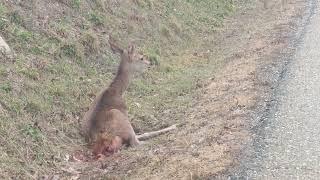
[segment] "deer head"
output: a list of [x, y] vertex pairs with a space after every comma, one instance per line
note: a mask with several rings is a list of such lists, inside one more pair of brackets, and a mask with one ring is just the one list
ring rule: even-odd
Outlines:
[[132, 72], [136, 72], [141, 73], [149, 67], [151, 63], [147, 56], [141, 53], [137, 52], [136, 53], [135, 46], [132, 44], [130, 44], [126, 49], [122, 49], [121, 47], [117, 45], [114, 39], [110, 36], [109, 37], [109, 41], [110, 47], [113, 52], [113, 53], [117, 53], [120, 54], [121, 60], [121, 62], [125, 62], [129, 64], [129, 70]]

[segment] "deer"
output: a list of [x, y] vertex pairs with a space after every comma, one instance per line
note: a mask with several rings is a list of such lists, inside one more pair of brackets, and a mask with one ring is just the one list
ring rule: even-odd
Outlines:
[[141, 135], [136, 135], [128, 117], [128, 110], [123, 96], [131, 81], [134, 75], [142, 73], [151, 66], [149, 58], [145, 55], [136, 51], [134, 46], [131, 42], [128, 47], [124, 49], [117, 45], [116, 41], [109, 35], [109, 43], [111, 50], [114, 54], [119, 54], [121, 60], [116, 75], [111, 83], [107, 88], [103, 89], [95, 99], [84, 116], [83, 121], [85, 122], [84, 126], [86, 139], [89, 143], [89, 145], [92, 149], [92, 152], [95, 157], [103, 157], [111, 155], [119, 151], [123, 145], [134, 147], [142, 143], [140, 142], [177, 128], [175, 125], [156, 131], [145, 133]]

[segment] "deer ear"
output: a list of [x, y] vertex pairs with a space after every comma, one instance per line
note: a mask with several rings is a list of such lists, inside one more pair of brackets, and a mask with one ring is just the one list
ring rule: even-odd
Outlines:
[[122, 54], [123, 53], [123, 49], [119, 47], [116, 43], [114, 39], [110, 34], [109, 37], [109, 41], [110, 47], [113, 52], [114, 53], [118, 53]]
[[133, 54], [135, 50], [135, 46], [132, 44], [130, 44], [128, 48], [128, 54]]

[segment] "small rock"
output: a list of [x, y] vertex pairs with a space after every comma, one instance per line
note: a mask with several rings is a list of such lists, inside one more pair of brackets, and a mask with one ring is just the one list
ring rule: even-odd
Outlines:
[[60, 179], [59, 175], [52, 175], [54, 176], [50, 179], [53, 180], [59, 180]]
[[64, 159], [67, 163], [70, 159], [70, 155], [66, 154], [64, 158]]
[[136, 102], [135, 104], [138, 108], [142, 108], [141, 107], [140, 103]]
[[73, 176], [69, 179], [74, 180], [78, 180], [80, 178], [80, 174], [79, 176], [78, 174]]
[[12, 52], [9, 46], [1, 36], [0, 37], [0, 53], [5, 55], [6, 56], [11, 56], [12, 54]]

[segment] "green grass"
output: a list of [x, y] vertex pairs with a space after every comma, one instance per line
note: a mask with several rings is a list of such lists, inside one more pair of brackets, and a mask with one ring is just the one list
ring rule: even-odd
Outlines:
[[0, 15], [2, 16], [7, 12], [7, 8], [4, 6], [5, 5], [1, 3], [0, 6]]
[[25, 126], [22, 131], [23, 131], [24, 136], [28, 136], [29, 137], [34, 141], [36, 142], [37, 141], [41, 141], [43, 136], [42, 135], [40, 130], [39, 127], [38, 127], [34, 125], [29, 124]]
[[9, 82], [5, 83], [0, 85], [0, 89], [6, 93], [8, 93], [12, 91], [12, 87]]
[[6, 7], [2, 4], [0, 2], [0, 30], [6, 29], [5, 28], [7, 25], [7, 18], [6, 20], [5, 15], [7, 11]]
[[88, 31], [84, 32], [84, 33], [80, 39], [81, 43], [85, 50], [85, 51], [88, 55], [92, 53], [97, 53], [99, 51], [100, 47], [99, 40], [96, 34], [92, 31]]
[[15, 31], [13, 32], [16, 39], [20, 41], [20, 43], [26, 43], [31, 42], [29, 41], [33, 38], [33, 34], [31, 32], [23, 30], [17, 28], [13, 30]]
[[72, 0], [71, 4], [73, 8], [80, 8], [81, 4], [81, 0]]
[[[218, 64], [217, 55], [212, 55], [209, 60], [202, 58], [197, 58], [192, 55], [194, 51], [206, 51], [214, 47], [208, 45], [210, 41], [214, 40], [212, 35], [222, 24], [224, 17], [232, 13], [235, 5], [229, 0], [180, 0], [176, 1], [138, 0], [137, 4], [132, 1], [118, 5], [108, 1], [93, 1], [71, 0], [66, 4], [60, 3], [66, 14], [59, 11], [53, 13], [58, 17], [50, 19], [45, 29], [34, 25], [32, 29], [25, 28], [23, 24], [27, 22], [27, 18], [22, 14], [30, 14], [30, 10], [8, 2], [0, 2], [0, 27], [1, 33], [17, 54], [17, 59], [0, 66], [0, 101], [7, 107], [0, 116], [0, 152], [0, 174], [5, 176], [30, 177], [34, 176], [38, 173], [46, 174], [55, 172], [66, 156], [76, 145], [84, 143], [83, 137], [79, 136], [78, 121], [91, 101], [91, 94], [96, 94], [110, 82], [120, 58], [110, 52], [107, 40], [108, 34], [112, 34], [124, 48], [133, 40], [139, 49], [149, 56], [154, 67], [145, 74], [134, 81], [128, 90], [126, 96], [132, 123], [143, 131], [154, 129], [177, 122], [183, 118], [183, 113], [190, 105], [199, 79], [204, 79], [214, 74]], [[37, 11], [54, 11], [47, 7]], [[36, 16], [31, 15], [34, 21], [42, 21]], [[172, 111], [169, 116], [162, 113], [168, 110]], [[21, 7], [22, 15], [14, 10]], [[204, 34], [212, 39], [204, 39]]]
[[15, 11], [9, 14], [9, 20], [13, 23], [17, 25], [22, 25], [23, 23], [23, 19], [19, 14], [17, 11]]
[[23, 67], [23, 68], [19, 70], [20, 73], [24, 75], [28, 78], [34, 80], [38, 80], [39, 78], [39, 73], [36, 69], [28, 68]]
[[89, 13], [89, 21], [91, 21], [94, 25], [98, 26], [100, 25], [104, 25], [105, 20], [103, 15], [97, 12], [97, 11], [93, 11]]
[[76, 57], [77, 53], [77, 50], [75, 45], [73, 44], [66, 44], [61, 47], [62, 54], [66, 56], [71, 58]]
[[4, 66], [0, 66], [0, 78], [5, 77], [9, 76], [8, 75], [8, 73], [5, 67]]

